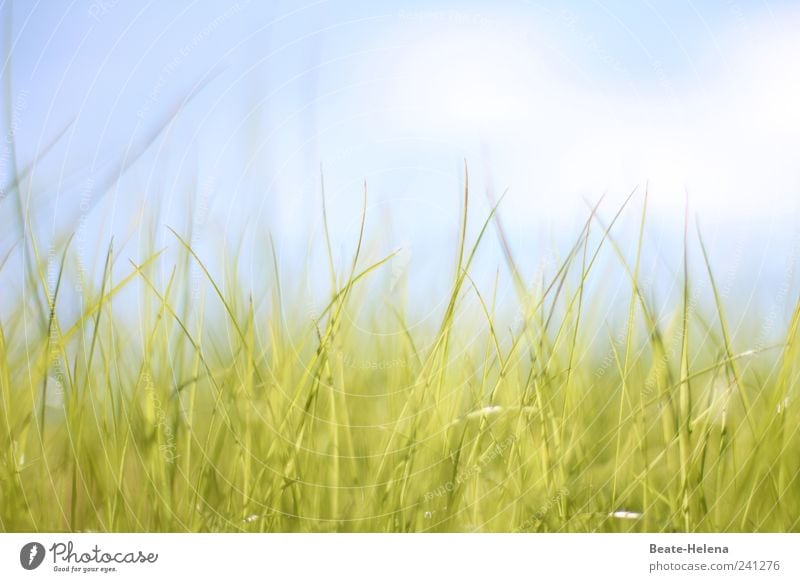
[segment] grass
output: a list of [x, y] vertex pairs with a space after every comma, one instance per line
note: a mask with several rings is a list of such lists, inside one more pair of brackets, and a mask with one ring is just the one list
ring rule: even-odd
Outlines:
[[[370, 262], [364, 249], [370, 232], [365, 210], [349, 263], [336, 268], [322, 202], [329, 275], [326, 303], [311, 313], [300, 293], [281, 276], [274, 247], [263, 251], [271, 282], [257, 297], [231, 272], [213, 273], [183, 234], [172, 230], [170, 251], [156, 250], [137, 263], [109, 243], [99, 280], [86, 281], [68, 241], [43, 255], [30, 233], [21, 245], [30, 259], [25, 293], [0, 323], [0, 531], [556, 531], [800, 531], [800, 409], [797, 402], [799, 305], [774, 346], [744, 346], [731, 332], [707, 248], [686, 224], [679, 301], [656, 306], [639, 273], [647, 223], [646, 196], [632, 196], [612, 219], [604, 222], [596, 206], [557, 266], [526, 281], [509, 246], [499, 214], [492, 210], [469, 240], [469, 189], [465, 186], [460, 233], [450, 292], [434, 324], [411, 326], [402, 290], [380, 292], [393, 254]], [[498, 304], [499, 282], [484, 290], [470, 274], [478, 248], [497, 234], [516, 296], [516, 312], [506, 314]], [[628, 288], [622, 317], [603, 321], [604, 306], [590, 290], [602, 259], [615, 260]], [[631, 258], [614, 235], [614, 228], [639, 203], [639, 242]], [[391, 322], [399, 333], [364, 337], [355, 324], [355, 311], [375, 322]], [[693, 299], [693, 287], [710, 285], [712, 300], [707, 309]], [[708, 279], [692, 280], [690, 261], [703, 265]], [[66, 290], [80, 289], [78, 309]], [[135, 304], [136, 325], [126, 316]]]

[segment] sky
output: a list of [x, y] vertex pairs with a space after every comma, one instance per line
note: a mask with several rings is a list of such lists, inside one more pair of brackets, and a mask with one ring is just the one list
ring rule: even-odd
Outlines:
[[[23, 184], [23, 212], [43, 243], [77, 231], [77, 247], [87, 265], [99, 265], [109, 237], [133, 256], [145, 251], [154, 232], [159, 244], [171, 241], [165, 223], [187, 234], [204, 256], [229, 248], [253, 280], [265, 274], [264, 244], [272, 236], [285, 267], [316, 280], [322, 259], [320, 194], [323, 177], [336, 258], [345, 265], [355, 243], [365, 182], [373, 259], [401, 247], [401, 267], [423, 273], [417, 293], [446, 284], [457, 230], [467, 164], [472, 204], [470, 232], [475, 235], [493, 200], [507, 190], [500, 212], [522, 266], [531, 273], [575, 238], [591, 205], [604, 195], [605, 218], [636, 188], [632, 214], [619, 230], [623, 246], [632, 246], [642, 193], [647, 190], [650, 221], [647, 244], [654, 262], [677, 270], [687, 204], [691, 220], [701, 225], [716, 263], [744, 302], [763, 293], [775, 300], [780, 284], [796, 289], [797, 276], [790, 266], [799, 257], [800, 177], [800, 7], [789, 1], [385, 2], [131, 2], [124, 0], [3, 3], [4, 148], [0, 168], [0, 257], [19, 239], [19, 209], [7, 187], [16, 167], [32, 169]], [[475, 267], [489, 277], [502, 259], [496, 242], [490, 242]]]

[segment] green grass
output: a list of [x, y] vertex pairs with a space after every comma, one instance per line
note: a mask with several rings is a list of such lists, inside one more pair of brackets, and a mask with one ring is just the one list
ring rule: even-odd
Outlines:
[[[392, 256], [368, 261], [369, 225], [365, 215], [348, 264], [337, 268], [327, 241], [329, 277], [314, 283], [330, 287], [325, 304], [309, 313], [306, 299], [277, 267], [274, 246], [259, 253], [271, 282], [258, 297], [229, 270], [213, 275], [182, 234], [172, 231], [170, 249], [133, 262], [128, 251], [109, 244], [100, 278], [84, 281], [68, 242], [44, 255], [31, 237], [21, 242], [31, 259], [25, 280], [34, 285], [0, 323], [0, 531], [559, 531], [800, 531], [800, 409], [795, 396], [799, 374], [797, 309], [774, 346], [746, 345], [732, 337], [707, 248], [687, 227], [678, 302], [657, 306], [639, 278], [646, 224], [646, 196], [636, 196], [607, 223], [594, 208], [574, 244], [557, 265], [530, 281], [522, 276], [497, 214], [486, 216], [475, 239], [469, 239], [467, 188], [450, 292], [433, 322], [411, 326], [403, 290], [381, 291]], [[499, 284], [483, 289], [470, 275], [477, 249], [496, 234], [504, 251], [497, 266], [510, 272], [516, 304], [514, 314], [498, 305]], [[627, 284], [621, 318], [602, 319], [607, 307], [590, 292], [601, 260], [614, 261]], [[614, 227], [632, 211], [640, 223], [638, 244], [631, 253], [614, 238]], [[366, 336], [356, 326], [357, 317], [393, 327], [399, 333]], [[693, 298], [693, 288], [702, 285], [712, 290], [708, 310]], [[80, 284], [81, 308], [65, 306], [65, 293]], [[689, 262], [703, 266], [708, 278], [691, 280]]]

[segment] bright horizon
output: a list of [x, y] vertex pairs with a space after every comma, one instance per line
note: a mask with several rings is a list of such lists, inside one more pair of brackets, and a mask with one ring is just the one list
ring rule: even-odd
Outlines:
[[[782, 58], [800, 52], [800, 10], [784, 2], [760, 5], [656, 3], [650, 6], [572, 4], [557, 8], [512, 1], [495, 7], [378, 3], [366, 10], [352, 2], [324, 2], [270, 7], [241, 2], [222, 9], [206, 3], [180, 8], [97, 2], [43, 11], [39, 5], [13, 4], [12, 35], [12, 127], [19, 167], [24, 168], [62, 132], [67, 131], [25, 182], [32, 226], [44, 245], [77, 230], [85, 263], [101, 269], [101, 249], [112, 236], [138, 247], [141, 221], [157, 213], [159, 241], [169, 241], [164, 224], [193, 231], [193, 244], [213, 263], [215, 248], [236, 248], [243, 233], [247, 271], [259, 271], [257, 247], [272, 234], [287, 268], [297, 264], [320, 239], [320, 168], [324, 171], [331, 235], [344, 265], [353, 243], [365, 180], [369, 189], [369, 227], [383, 233], [384, 251], [406, 248], [405, 267], [435, 283], [451, 265], [466, 160], [469, 167], [475, 230], [489, 209], [488, 199], [508, 190], [500, 211], [512, 245], [530, 276], [553, 250], [563, 250], [579, 230], [592, 204], [603, 196], [606, 218], [634, 188], [648, 192], [652, 260], [676, 267], [687, 199], [692, 223], [699, 221], [720, 271], [759, 268], [764, 277], [740, 283], [757, 296], [773, 285], [800, 250], [794, 227], [800, 217], [800, 61]], [[2, 199], [0, 255], [4, 255], [19, 236], [12, 196]], [[621, 231], [625, 245], [635, 233], [635, 211]], [[190, 94], [192, 98], [153, 143], [149, 142]], [[498, 265], [493, 251], [479, 267], [489, 275]], [[8, 144], [4, 144], [3, 185], [11, 174]], [[730, 248], [748, 249], [732, 259]]]

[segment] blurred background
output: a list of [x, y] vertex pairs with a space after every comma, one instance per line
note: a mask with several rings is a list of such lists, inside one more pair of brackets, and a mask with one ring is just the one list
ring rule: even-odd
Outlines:
[[[513, 253], [527, 281], [554, 269], [578, 236], [592, 206], [605, 194], [599, 215], [607, 223], [631, 191], [637, 191], [613, 232], [628, 259], [634, 257], [644, 191], [649, 197], [642, 272], [656, 299], [674, 297], [681, 267], [685, 215], [688, 205], [690, 244], [696, 253], [696, 223], [701, 226], [726, 303], [746, 314], [782, 321], [794, 304], [798, 289], [797, 261], [800, 250], [800, 9], [794, 1], [504, 2], [409, 1], [137, 2], [118, 0], [15, 2], [3, 2], [3, 135], [0, 174], [0, 259], [8, 257], [1, 280], [0, 309], [10, 310], [26, 291], [24, 230], [36, 237], [42, 257], [58, 258], [67, 235], [85, 275], [99, 277], [112, 235], [122, 272], [154, 250], [176, 243], [166, 224], [183, 234], [216, 274], [230, 267], [255, 290], [270, 282], [272, 238], [281, 271], [313, 297], [329, 292], [322, 222], [323, 183], [335, 260], [343, 272], [354, 252], [366, 182], [367, 232], [364, 265], [400, 248], [387, 269], [388, 286], [403, 285], [422, 318], [446, 296], [454, 269], [466, 163], [471, 197], [469, 237], [473, 240], [493, 203], [507, 190], [499, 211]], [[499, 243], [492, 228], [474, 264], [474, 277], [484, 288], [499, 276], [499, 302], [514, 295]], [[593, 290], [611, 307], [628, 285], [619, 267], [610, 266]], [[703, 274], [702, 256], [695, 253], [692, 268]]]

